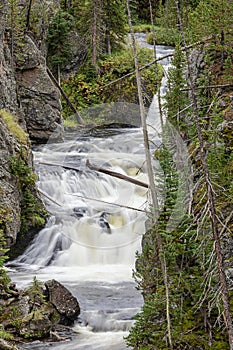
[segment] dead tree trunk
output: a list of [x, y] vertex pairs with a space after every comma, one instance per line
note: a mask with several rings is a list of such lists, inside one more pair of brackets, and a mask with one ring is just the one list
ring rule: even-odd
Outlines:
[[166, 292], [166, 310], [167, 326], [169, 345], [171, 349], [173, 348], [172, 344], [171, 331], [170, 308], [170, 298], [168, 276], [167, 271], [166, 260], [164, 252], [162, 240], [160, 234], [157, 229], [157, 220], [159, 215], [158, 208], [158, 204], [157, 193], [154, 180], [154, 176], [151, 159], [148, 133], [146, 121], [146, 116], [143, 101], [141, 83], [141, 79], [138, 62], [137, 52], [135, 38], [132, 25], [131, 14], [129, 0], [127, 0], [126, 3], [127, 7], [128, 19], [129, 26], [131, 34], [133, 50], [135, 67], [136, 78], [138, 91], [138, 95], [140, 111], [141, 120], [143, 131], [145, 153], [148, 173], [150, 189], [151, 193], [152, 201], [152, 211], [153, 217], [152, 217], [154, 229], [156, 234], [156, 238], [158, 247], [158, 255], [162, 271], [164, 284]]
[[59, 83], [52, 73], [48, 67], [47, 68], [47, 72], [52, 81], [59, 90], [62, 95], [66, 101], [68, 105], [74, 113], [78, 122], [83, 125], [85, 125], [85, 123], [81, 116], [78, 112], [75, 107], [66, 94], [59, 84]]
[[98, 15], [98, 0], [94, 0], [93, 3], [93, 24], [92, 41], [92, 62], [95, 69], [96, 73], [98, 72], [97, 61], [97, 33]]

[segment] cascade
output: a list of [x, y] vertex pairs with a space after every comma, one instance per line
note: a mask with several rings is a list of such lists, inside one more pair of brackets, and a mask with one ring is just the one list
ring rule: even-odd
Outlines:
[[[43, 281], [54, 278], [65, 284], [78, 299], [82, 310], [80, 320], [73, 326], [78, 335], [70, 343], [49, 345], [52, 349], [76, 350], [86, 349], [90, 350], [101, 349], [125, 350], [126, 346], [123, 339], [132, 325], [134, 316], [142, 304], [141, 294], [136, 290], [132, 276], [135, 260], [135, 253], [141, 249], [141, 239], [145, 230], [146, 212], [148, 208], [148, 189], [105, 174], [90, 170], [86, 164], [87, 160], [99, 167], [110, 169], [123, 175], [148, 183], [145, 161], [142, 130], [138, 128], [132, 127], [118, 130], [108, 129], [103, 136], [99, 133], [93, 136], [84, 134], [80, 131], [67, 133], [63, 143], [50, 143], [37, 147], [34, 151], [34, 161], [38, 179], [38, 188], [41, 192], [49, 213], [51, 214], [46, 226], [38, 235], [22, 255], [16, 259], [10, 273], [12, 279], [21, 287], [27, 286], [34, 276]], [[148, 123], [154, 125], [159, 130], [158, 106], [154, 100], [148, 115]], [[35, 344], [24, 345], [24, 349], [45, 349], [47, 344]], [[152, 145], [160, 142], [154, 126], [151, 130]], [[159, 55], [168, 54], [167, 48], [159, 46]], [[155, 171], [160, 167], [155, 161], [154, 165]], [[78, 171], [66, 168], [78, 168]]]

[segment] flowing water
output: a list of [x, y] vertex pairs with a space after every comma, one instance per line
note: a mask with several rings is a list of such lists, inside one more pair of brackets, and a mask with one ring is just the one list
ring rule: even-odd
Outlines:
[[[135, 251], [140, 251], [142, 235], [145, 231], [146, 210], [148, 209], [148, 192], [147, 188], [89, 169], [85, 161], [138, 180], [146, 184], [148, 183], [145, 161], [142, 130], [133, 127], [123, 129], [110, 129], [97, 132], [93, 135], [78, 131], [66, 134], [63, 143], [51, 143], [38, 147], [34, 152], [34, 161], [38, 179], [38, 187], [41, 192], [47, 208], [51, 215], [45, 228], [36, 237], [24, 254], [14, 261], [14, 267], [11, 267], [10, 277], [22, 288], [30, 284], [34, 276], [43, 281], [54, 278], [64, 284], [79, 300], [81, 311], [80, 317], [73, 327], [75, 334], [70, 341], [58, 343], [42, 343], [38, 341], [28, 345], [24, 345], [24, 349], [44, 349], [48, 348], [65, 350], [104, 349], [126, 350], [124, 339], [133, 323], [133, 318], [142, 304], [142, 298], [132, 278], [132, 271], [135, 261]], [[148, 119], [153, 126], [157, 125], [159, 130], [159, 121], [156, 102], [150, 110]], [[160, 141], [153, 128], [153, 145]], [[167, 48], [160, 47], [160, 55], [168, 54]], [[155, 162], [154, 168], [160, 168]]]

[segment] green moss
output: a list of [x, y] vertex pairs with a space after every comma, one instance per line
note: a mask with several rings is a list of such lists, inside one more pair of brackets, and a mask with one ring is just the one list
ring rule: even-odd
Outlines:
[[12, 340], [14, 339], [13, 335], [9, 333], [2, 328], [1, 330], [0, 328], [0, 339], [8, 340]]
[[18, 180], [18, 185], [22, 192], [21, 211], [21, 233], [26, 234], [29, 228], [34, 227], [43, 227], [45, 223], [45, 219], [47, 215], [47, 213], [37, 195], [35, 188], [36, 187], [35, 182], [37, 177], [30, 166], [27, 164], [27, 160], [22, 147], [20, 152], [14, 156], [10, 159], [11, 168], [11, 172]]
[[16, 138], [19, 142], [26, 145], [28, 142], [28, 136], [25, 132], [16, 121], [16, 117], [14, 116], [10, 113], [3, 109], [1, 109], [0, 112], [0, 116], [2, 117], [6, 124], [9, 130]]

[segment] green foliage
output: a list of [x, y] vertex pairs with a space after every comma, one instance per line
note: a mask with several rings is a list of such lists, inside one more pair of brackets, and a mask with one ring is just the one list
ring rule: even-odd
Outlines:
[[[136, 81], [135, 74], [115, 82], [111, 85], [107, 85], [116, 80], [129, 73], [134, 71], [134, 62], [132, 50], [123, 50], [118, 53], [111, 56], [107, 56], [98, 62], [99, 74], [97, 75], [93, 67], [89, 66], [83, 67], [82, 72], [77, 74], [72, 78], [62, 83], [62, 87], [73, 103], [78, 109], [82, 109], [103, 103], [116, 102], [118, 101], [123, 102], [136, 103], [138, 102]], [[151, 103], [153, 96], [156, 91], [156, 80], [153, 65], [151, 67], [142, 71], [143, 91], [144, 101], [147, 106]], [[143, 49], [139, 49], [139, 63], [141, 66], [153, 60], [153, 54], [151, 50]], [[71, 114], [71, 112], [65, 105], [63, 111], [65, 118]], [[162, 69], [159, 67], [159, 80], [162, 76]]]
[[31, 301], [35, 304], [38, 303], [42, 303], [42, 304], [46, 303], [46, 297], [43, 290], [44, 286], [43, 282], [39, 281], [34, 275], [33, 281], [29, 287], [24, 291], [24, 294], [29, 296]]
[[151, 32], [152, 28], [152, 25], [149, 23], [141, 23], [133, 25], [133, 29], [134, 33], [142, 32], [144, 33]]
[[18, 55], [20, 50], [23, 45], [24, 32], [25, 26], [25, 17], [24, 8], [19, 4], [18, 0], [8, 0], [9, 11], [7, 14], [6, 19], [7, 23], [6, 23], [10, 33], [10, 40], [11, 54], [12, 58]]
[[100, 2], [82, 0], [80, 1], [74, 0], [68, 11], [75, 17], [76, 29], [86, 43], [91, 58], [93, 47], [93, 24], [94, 12], [97, 16], [96, 31], [97, 57], [100, 58], [107, 53], [109, 54], [119, 48], [124, 40], [127, 33], [127, 20], [125, 8], [125, 2], [121, 0], [104, 0]]
[[195, 42], [203, 38], [208, 38], [208, 41], [212, 46], [215, 50], [225, 50], [227, 53], [229, 50], [232, 52], [233, 21], [232, 16], [228, 15], [233, 12], [233, 6], [232, 1], [222, 0], [224, 1], [212, 0], [214, 1], [201, 0], [198, 5], [194, 11], [190, 12], [189, 31], [190, 39]]
[[14, 338], [12, 334], [6, 331], [2, 328], [0, 328], [0, 339], [9, 340], [13, 340]]
[[47, 38], [48, 44], [48, 62], [52, 68], [63, 67], [68, 61], [71, 55], [71, 44], [69, 40], [69, 33], [73, 26], [73, 22], [74, 20], [72, 16], [68, 13], [59, 9], [53, 18], [51, 23], [49, 27], [49, 30]]
[[[157, 45], [161, 45], [174, 46], [181, 41], [181, 37], [179, 32], [177, 28], [176, 27], [172, 28], [159, 27], [155, 27], [154, 29], [155, 35], [155, 41]], [[153, 45], [153, 34], [152, 32], [147, 35], [147, 42], [152, 45]]]
[[[136, 321], [127, 340], [127, 344], [135, 349], [160, 350], [169, 349], [167, 336], [166, 309], [167, 302], [161, 262], [159, 255], [163, 252], [166, 263], [169, 289], [171, 328], [174, 349], [179, 350], [187, 349], [191, 350], [217, 348], [221, 345], [223, 349], [227, 349], [227, 339], [221, 326], [214, 328], [214, 323], [220, 320], [221, 308], [217, 291], [218, 281], [214, 271], [215, 265], [215, 260], [212, 256], [212, 242], [208, 232], [209, 219], [203, 220], [202, 227], [198, 227], [192, 214], [184, 214], [180, 222], [172, 231], [166, 228], [174, 210], [178, 194], [178, 172], [172, 160], [172, 154], [169, 150], [169, 143], [164, 142], [168, 145], [155, 152], [155, 156], [159, 159], [165, 181], [164, 186], [164, 204], [156, 225], [149, 230], [144, 237], [142, 254], [138, 256], [136, 267], [134, 274], [139, 287], [142, 291], [145, 301], [141, 313], [136, 316]], [[162, 237], [162, 248], [158, 246], [157, 233]], [[210, 340], [209, 335], [211, 329], [212, 345], [208, 345]]]
[[175, 126], [184, 132], [187, 128], [187, 124], [185, 122], [185, 118], [188, 113], [188, 109], [186, 108], [188, 104], [188, 97], [187, 90], [185, 93], [184, 89], [187, 88], [187, 82], [185, 78], [184, 73], [185, 64], [183, 54], [181, 50], [180, 46], [176, 46], [176, 47], [172, 61], [172, 66], [168, 72], [168, 90], [166, 94], [166, 101], [165, 106], [169, 120]]
[[25, 132], [20, 126], [17, 122], [15, 116], [3, 109], [1, 110], [0, 111], [0, 117], [2, 117], [6, 124], [9, 130], [16, 138], [20, 143], [27, 145], [28, 141], [28, 136]]
[[[132, 3], [132, 11], [134, 14], [134, 21], [144, 22], [149, 23], [150, 21], [150, 11], [149, 2], [146, 0], [133, 0]], [[157, 12], [157, 10], [160, 4], [160, 0], [151, 0], [151, 3], [154, 17], [156, 16]]]

